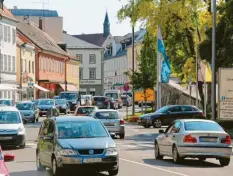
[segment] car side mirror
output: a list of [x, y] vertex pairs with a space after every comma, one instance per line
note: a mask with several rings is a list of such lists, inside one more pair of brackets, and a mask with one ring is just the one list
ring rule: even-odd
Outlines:
[[15, 155], [11, 154], [5, 154], [4, 156], [4, 160], [5, 162], [9, 162], [14, 161], [15, 157]]
[[160, 135], [161, 134], [165, 133], [164, 130], [159, 130]]

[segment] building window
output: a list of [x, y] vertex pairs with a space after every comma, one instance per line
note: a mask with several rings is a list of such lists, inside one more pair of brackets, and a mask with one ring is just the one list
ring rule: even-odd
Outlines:
[[7, 28], [7, 41], [10, 42], [11, 40], [11, 29], [9, 25]]
[[4, 55], [4, 71], [7, 71], [7, 55]]
[[79, 71], [79, 78], [82, 79], [83, 79], [83, 68], [80, 68]]
[[90, 54], [89, 57], [89, 63], [91, 64], [95, 64], [96, 62], [96, 55], [94, 54]]
[[34, 61], [32, 61], [32, 73], [34, 73]]
[[8, 26], [4, 25], [4, 41], [7, 42], [7, 27]]
[[16, 63], [15, 56], [12, 56], [12, 72], [14, 72], [15, 74], [16, 70]]
[[12, 43], [15, 44], [16, 42], [16, 31], [13, 27], [12, 29]]
[[11, 72], [11, 56], [8, 55], [8, 71]]
[[3, 26], [4, 25], [0, 24], [0, 42], [3, 38]]
[[3, 55], [2, 53], [0, 59], [1, 68], [0, 68], [2, 72], [3, 70]]
[[82, 62], [82, 54], [78, 54], [76, 55], [78, 62], [79, 60], [81, 64]]
[[89, 68], [89, 79], [96, 79], [96, 68]]
[[31, 73], [31, 61], [28, 62], [29, 73]]

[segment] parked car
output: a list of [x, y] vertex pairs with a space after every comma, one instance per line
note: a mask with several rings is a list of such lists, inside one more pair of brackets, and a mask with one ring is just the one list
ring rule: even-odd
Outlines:
[[58, 96], [54, 96], [53, 99], [60, 99], [60, 97]]
[[21, 117], [21, 115], [19, 111], [16, 107], [2, 106], [0, 108], [0, 142], [1, 146], [14, 146], [14, 147], [18, 146], [21, 148], [25, 148], [26, 137], [26, 133], [24, 125], [25, 123], [26, 125], [27, 121]]
[[39, 110], [35, 104], [33, 102], [29, 101], [24, 101], [19, 103], [18, 104], [17, 102], [16, 107], [20, 112], [23, 118], [26, 120], [34, 123], [39, 121]]
[[118, 105], [117, 109], [121, 109], [123, 107], [123, 103], [121, 98], [121, 94], [120, 90], [105, 90], [104, 95], [105, 96], [109, 98], [113, 98], [118, 104]]
[[87, 116], [92, 113], [92, 111], [99, 109], [98, 108], [94, 106], [81, 106], [77, 107], [74, 113], [75, 116]]
[[104, 126], [99, 120], [89, 117], [85, 117], [75, 118], [71, 116], [69, 117], [63, 117], [47, 119], [43, 121], [40, 130], [37, 140], [36, 158], [36, 165], [38, 171], [45, 171], [46, 167], [51, 169], [54, 176], [63, 176], [68, 171], [72, 171], [73, 173], [80, 172], [83, 168], [85, 172], [86, 171], [92, 170], [96, 172], [108, 171], [109, 175], [117, 175], [119, 168], [119, 161], [118, 152], [114, 141]]
[[56, 104], [54, 99], [40, 99], [38, 103], [38, 108], [40, 111], [39, 110], [39, 115], [40, 117], [47, 114], [47, 111], [50, 109], [54, 109], [56, 108]]
[[60, 113], [62, 113], [66, 114], [70, 113], [70, 105], [66, 99], [56, 99], [55, 101], [57, 109], [58, 109]]
[[110, 104], [107, 97], [103, 96], [94, 96], [93, 99], [93, 105], [97, 106], [99, 109], [110, 109]]
[[14, 161], [15, 157], [13, 154], [5, 153], [4, 155], [1, 147], [0, 145], [0, 176], [9, 176], [9, 172], [6, 166], [5, 162], [9, 162]]
[[115, 133], [113, 134], [118, 135], [122, 140], [125, 136], [125, 125], [124, 121], [121, 117], [119, 111], [115, 110], [98, 110], [94, 111], [89, 115], [97, 119], [98, 119], [103, 123], [110, 133]]
[[177, 119], [194, 119], [192, 118], [201, 119], [206, 119], [206, 117], [204, 116], [202, 111], [196, 107], [191, 105], [171, 105], [169, 106], [165, 106], [159, 109], [155, 112], [154, 113], [150, 113], [139, 116], [138, 123], [138, 125], [141, 125], [145, 127], [145, 128], [149, 128], [152, 126], [154, 126], [154, 128], [159, 128], [163, 125], [168, 125], [172, 122]]
[[115, 109], [115, 110], [119, 108], [119, 105], [117, 100], [111, 97], [107, 97], [109, 105], [110, 105], [110, 109]]
[[221, 166], [225, 166], [229, 165], [232, 152], [232, 143], [230, 135], [226, 133], [220, 125], [213, 121], [208, 120], [186, 119], [181, 120], [177, 120], [172, 123], [166, 130], [167, 131], [160, 130], [160, 135], [156, 138], [154, 143], [155, 147], [154, 146], [155, 151], [154, 154], [156, 159], [161, 159], [165, 156], [173, 157], [173, 161], [176, 163], [181, 163], [184, 159], [188, 157], [197, 158], [201, 161], [203, 161], [207, 158], [215, 158], [220, 161]]
[[11, 99], [0, 99], [0, 104], [3, 104], [9, 106], [14, 106], [15, 104], [13, 100]]
[[130, 96], [126, 95], [121, 95], [122, 103], [123, 101], [123, 106], [128, 106], [126, 107], [132, 106], [132, 100]]
[[39, 102], [39, 100], [32, 100], [33, 103], [37, 106]]

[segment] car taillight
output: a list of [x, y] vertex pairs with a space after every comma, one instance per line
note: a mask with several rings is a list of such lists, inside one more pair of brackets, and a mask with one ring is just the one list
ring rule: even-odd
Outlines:
[[232, 143], [231, 138], [230, 136], [226, 136], [226, 138], [223, 138], [221, 141], [221, 143], [227, 144], [231, 144]]
[[124, 120], [120, 120], [120, 125], [124, 125]]
[[196, 138], [191, 136], [192, 135], [186, 135], [183, 140], [183, 142], [188, 143], [196, 143], [197, 142]]
[[204, 116], [204, 113], [202, 112], [199, 113], [201, 114], [199, 115]]
[[105, 100], [105, 104], [108, 104], [108, 100], [106, 98]]

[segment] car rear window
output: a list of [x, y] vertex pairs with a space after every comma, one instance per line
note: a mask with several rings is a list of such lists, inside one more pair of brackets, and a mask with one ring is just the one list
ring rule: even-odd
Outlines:
[[94, 109], [94, 107], [81, 107], [83, 108], [78, 108], [77, 113], [78, 114], [84, 114], [91, 113]]
[[94, 99], [93, 97], [94, 101], [105, 101], [106, 98], [104, 97], [94, 97]]
[[210, 122], [198, 121], [193, 121], [191, 122], [185, 122], [184, 125], [186, 131], [224, 131], [221, 126], [214, 122]]
[[120, 119], [120, 117], [118, 113], [119, 112], [111, 111], [109, 112], [97, 112], [95, 116], [97, 117], [95, 118], [102, 119]]

